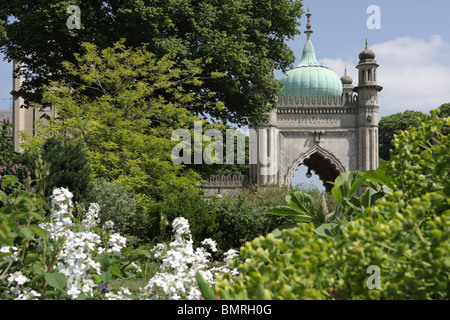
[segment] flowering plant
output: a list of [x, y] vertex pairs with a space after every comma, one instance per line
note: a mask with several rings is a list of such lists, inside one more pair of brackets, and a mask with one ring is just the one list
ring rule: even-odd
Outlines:
[[[58, 188], [53, 191], [50, 207], [34, 193], [18, 189], [8, 196], [0, 190], [0, 200], [4, 205], [0, 210], [0, 299], [143, 299], [165, 297], [172, 299], [199, 299], [201, 295], [196, 277], [198, 271], [209, 285], [215, 284], [216, 275], [231, 272], [225, 263], [213, 262], [210, 251], [214, 252], [218, 249], [216, 243], [210, 239], [205, 239], [198, 248], [194, 249], [188, 221], [184, 218], [177, 218], [173, 221], [174, 235], [173, 241], [167, 245], [159, 244], [150, 252], [144, 252], [148, 259], [153, 256], [161, 260], [160, 270], [147, 282], [149, 271], [148, 263], [138, 264], [124, 260], [121, 254], [125, 251], [129, 252], [133, 249], [126, 248], [126, 238], [113, 230], [115, 224], [110, 221], [105, 222], [103, 226], [99, 226], [99, 216], [100, 207], [95, 203], [91, 204], [83, 218], [78, 221], [74, 213], [75, 209], [72, 203], [72, 193], [63, 188]], [[111, 289], [107, 286], [114, 277], [122, 278], [123, 274], [128, 276], [132, 273], [141, 276], [147, 283], [141, 292], [132, 294], [128, 289]], [[226, 260], [234, 258], [238, 252], [231, 250], [224, 254]], [[13, 184], [17, 182], [17, 177], [7, 176], [6, 180]], [[44, 217], [48, 210], [51, 214]]]
[[[189, 222], [184, 217], [179, 217], [173, 220], [172, 226], [174, 230], [174, 238], [172, 242], [167, 245], [158, 243], [152, 251], [156, 258], [161, 258], [160, 270], [151, 278], [145, 288], [149, 294], [154, 294], [158, 297], [162, 295], [174, 300], [182, 299], [193, 300], [198, 300], [201, 296], [196, 277], [196, 273], [199, 272], [205, 281], [211, 285], [215, 283], [216, 275], [228, 272], [232, 272], [228, 267], [226, 263], [218, 264], [212, 262], [210, 253], [207, 248], [214, 253], [217, 249], [217, 245], [212, 239], [206, 239], [201, 242], [202, 246], [194, 249], [192, 237], [190, 233]], [[234, 250], [230, 250], [224, 254], [226, 260], [234, 258], [238, 252]]]
[[[18, 207], [21, 199], [17, 197], [0, 209], [0, 214], [19, 212], [26, 219], [18, 220], [19, 224], [10, 229], [10, 237], [0, 243], [0, 298], [5, 299], [130, 299], [132, 294], [127, 290], [118, 290], [114, 292], [107, 291], [107, 283], [112, 278], [112, 274], [120, 275], [120, 265], [115, 257], [119, 256], [122, 250], [126, 245], [126, 239], [116, 232], [112, 234], [105, 229], [111, 228], [111, 223], [107, 223], [104, 229], [97, 227], [99, 208], [97, 204], [91, 204], [83, 220], [80, 222], [73, 216], [72, 193], [62, 187], [53, 191], [50, 215], [44, 219], [44, 210], [25, 211]], [[28, 221], [27, 225], [22, 224]]]

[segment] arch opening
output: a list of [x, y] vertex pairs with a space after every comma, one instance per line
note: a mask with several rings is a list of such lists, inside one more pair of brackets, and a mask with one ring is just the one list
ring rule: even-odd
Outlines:
[[[310, 169], [304, 164], [300, 164], [297, 169], [294, 173], [294, 175], [291, 179], [291, 186], [297, 189], [304, 189], [302, 188], [311, 189], [316, 189], [321, 192], [325, 192], [325, 188], [320, 178], [314, 171]], [[311, 174], [308, 177], [308, 171]]]
[[322, 154], [318, 152], [314, 152], [316, 153], [311, 154], [308, 158], [304, 159], [303, 164], [315, 172], [319, 177], [322, 182], [324, 187], [327, 192], [331, 191], [333, 185], [329, 183], [329, 181], [334, 182], [337, 177], [339, 176], [340, 172], [334, 163], [330, 159], [326, 157]]
[[316, 149], [304, 156], [297, 160], [293, 165], [290, 170], [290, 175], [288, 172], [289, 179], [288, 183], [291, 182], [295, 174], [301, 167], [305, 167], [313, 173], [317, 175], [323, 186], [326, 192], [330, 192], [333, 186], [330, 182], [333, 182], [339, 175], [343, 171], [338, 161], [333, 157], [329, 157], [325, 155], [319, 150]]

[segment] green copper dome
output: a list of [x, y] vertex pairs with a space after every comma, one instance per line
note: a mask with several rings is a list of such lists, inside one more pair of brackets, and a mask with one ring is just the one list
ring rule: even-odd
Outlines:
[[342, 83], [337, 74], [330, 69], [319, 64], [316, 58], [314, 47], [311, 41], [308, 39], [304, 47], [302, 59], [298, 66], [286, 72], [279, 80], [283, 83], [282, 94], [286, 96], [341, 96], [343, 91]]

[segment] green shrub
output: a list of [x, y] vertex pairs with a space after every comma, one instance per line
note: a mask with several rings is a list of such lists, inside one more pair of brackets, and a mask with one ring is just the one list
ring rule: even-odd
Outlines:
[[[329, 256], [334, 262], [341, 275], [341, 284], [338, 289], [339, 294], [343, 299], [447, 299], [449, 287], [450, 253], [450, 238], [449, 234], [450, 218], [449, 201], [441, 192], [433, 192], [406, 202], [402, 191], [396, 191], [367, 210], [367, 216], [353, 221], [348, 224], [341, 241], [335, 244], [333, 254]], [[380, 288], [369, 290], [366, 284], [368, 276], [366, 270], [371, 264], [380, 267]], [[385, 222], [378, 219], [379, 215], [390, 217]]]
[[240, 271], [239, 275], [232, 277], [229, 272], [219, 276], [214, 288], [216, 293], [225, 299], [244, 299], [271, 300], [288, 299], [292, 300], [305, 299], [323, 299], [329, 297], [326, 290], [328, 286], [327, 269], [328, 252], [330, 248], [330, 244], [323, 240], [315, 237], [312, 225], [308, 224], [303, 224], [296, 228], [286, 229], [281, 232], [281, 237], [277, 238], [272, 234], [261, 236], [245, 244], [240, 250], [239, 259], [229, 261], [229, 266]]
[[[369, 183], [375, 190], [368, 189], [360, 196], [355, 197], [352, 193], [361, 181], [358, 173], [346, 173], [353, 183], [349, 183], [340, 177], [332, 194], [346, 214], [351, 214], [354, 218], [346, 223], [341, 233], [332, 236], [318, 235], [314, 223], [302, 223], [297, 227], [279, 231], [276, 238], [274, 234], [257, 238], [241, 247], [241, 256], [229, 264], [240, 272], [236, 277], [226, 274], [216, 282], [214, 290], [225, 299], [434, 299], [447, 300], [449, 296], [450, 262], [450, 178], [449, 137], [446, 133], [450, 124], [450, 118], [442, 119], [432, 116], [430, 121], [425, 116], [420, 126], [398, 134], [393, 141], [394, 148], [385, 168], [369, 173]], [[379, 286], [371, 287], [372, 275], [379, 276]], [[378, 267], [379, 275], [371, 274], [371, 267]], [[293, 203], [288, 211], [302, 207], [297, 203]], [[377, 188], [381, 182], [386, 183], [390, 188]]]
[[284, 187], [279, 187], [271, 186], [264, 188], [260, 188], [255, 192], [246, 189], [240, 190], [237, 196], [225, 196], [222, 198], [214, 198], [210, 200], [208, 210], [215, 216], [220, 227], [215, 233], [211, 235], [212, 239], [216, 241], [221, 250], [226, 251], [232, 248], [238, 248], [246, 242], [258, 237], [269, 233], [279, 226], [284, 224], [294, 222], [291, 218], [273, 216], [266, 213], [267, 209], [283, 201], [285, 194], [288, 193], [288, 189]]
[[397, 190], [403, 190], [406, 198], [413, 198], [433, 191], [444, 190], [447, 195], [450, 195], [450, 161], [449, 157], [450, 151], [450, 138], [447, 131], [450, 127], [450, 117], [444, 118], [437, 117], [439, 111], [431, 111], [431, 117], [422, 116], [422, 124], [417, 127], [411, 128], [407, 131], [401, 131], [396, 134], [392, 142], [391, 159], [387, 164], [388, 174], [392, 176], [394, 184], [393, 188]]
[[13, 124], [8, 120], [10, 119], [3, 119], [3, 121], [0, 121], [0, 160], [2, 160], [6, 162], [10, 162], [14, 160], [15, 156], [13, 149], [12, 135], [13, 133]]
[[111, 184], [102, 179], [94, 182], [92, 190], [92, 202], [98, 203], [101, 209], [99, 213], [100, 225], [102, 225], [109, 220], [114, 222], [114, 229], [121, 233], [125, 233], [135, 226], [134, 220], [134, 216], [136, 213], [136, 202], [133, 191], [129, 188], [125, 188], [122, 184]]
[[[92, 185], [90, 181], [90, 168], [87, 157], [79, 144], [71, 143], [64, 144], [55, 138], [49, 138], [44, 143], [40, 152], [34, 153], [25, 152], [17, 155], [17, 161], [27, 165], [31, 172], [33, 180], [38, 180], [38, 184], [35, 188], [44, 188], [41, 195], [46, 197], [48, 202], [53, 189], [61, 187], [70, 189], [73, 194], [73, 201], [82, 203], [87, 206], [91, 200]], [[40, 163], [39, 156], [43, 161]]]
[[159, 201], [155, 200], [146, 204], [144, 208], [140, 208], [136, 217], [138, 228], [135, 233], [145, 237], [145, 241], [156, 242], [162, 242], [169, 241], [172, 235], [170, 225], [176, 217], [184, 217], [190, 222], [193, 241], [196, 246], [203, 240], [213, 234], [219, 229], [214, 215], [208, 211], [208, 203], [203, 199], [199, 190], [195, 191], [184, 191], [171, 193], [167, 193], [163, 200]]

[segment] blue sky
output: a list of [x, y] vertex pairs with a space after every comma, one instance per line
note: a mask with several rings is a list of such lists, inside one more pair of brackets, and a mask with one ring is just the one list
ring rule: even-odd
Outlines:
[[[303, 1], [305, 11], [309, 6], [312, 14], [311, 21], [313, 33], [311, 39], [314, 45], [318, 61], [336, 72], [340, 78], [347, 67], [347, 72], [357, 83], [356, 68], [359, 53], [365, 48], [365, 39], [368, 39], [369, 46], [376, 54], [376, 60], [380, 66], [377, 73], [379, 84], [385, 88], [379, 93], [380, 117], [408, 110], [415, 110], [427, 113], [445, 103], [450, 102], [450, 1], [443, 0], [318, 0]], [[9, 96], [12, 84], [12, 66], [0, 56], [0, 110], [8, 105]], [[300, 29], [303, 33], [288, 43], [297, 57], [295, 65], [300, 62], [302, 49], [306, 39], [305, 33], [306, 17], [304, 15]], [[367, 8], [372, 5], [380, 7], [380, 29], [369, 29], [366, 22], [372, 14], [367, 12]], [[276, 71], [276, 78], [281, 77], [281, 71]]]

